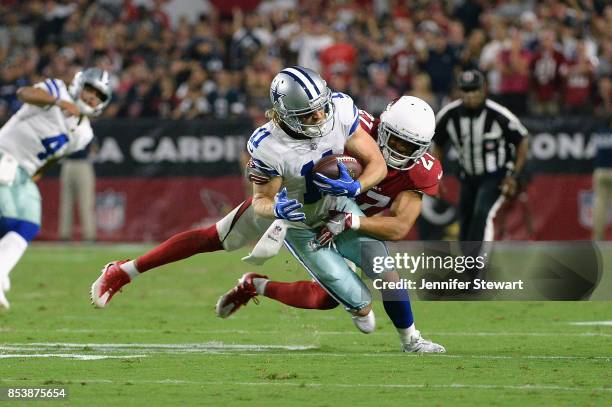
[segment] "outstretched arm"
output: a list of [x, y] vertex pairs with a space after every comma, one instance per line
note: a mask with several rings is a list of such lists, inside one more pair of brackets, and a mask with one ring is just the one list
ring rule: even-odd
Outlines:
[[17, 97], [23, 102], [41, 107], [45, 107], [51, 105], [56, 105], [70, 114], [74, 116], [79, 116], [80, 112], [78, 107], [74, 103], [64, 100], [57, 99], [52, 95], [45, 91], [45, 90], [30, 86], [20, 87], [17, 91]]

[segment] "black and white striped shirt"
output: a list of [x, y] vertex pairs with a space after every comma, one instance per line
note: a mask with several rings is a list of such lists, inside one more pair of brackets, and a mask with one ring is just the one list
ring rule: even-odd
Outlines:
[[452, 102], [440, 110], [436, 117], [436, 128], [434, 140], [438, 146], [443, 146], [450, 140], [458, 155], [461, 168], [466, 176], [479, 176], [489, 174], [499, 174], [513, 169], [516, 152], [516, 146], [528, 135], [528, 131], [514, 114], [504, 107], [487, 98], [481, 110], [467, 110], [460, 99]]

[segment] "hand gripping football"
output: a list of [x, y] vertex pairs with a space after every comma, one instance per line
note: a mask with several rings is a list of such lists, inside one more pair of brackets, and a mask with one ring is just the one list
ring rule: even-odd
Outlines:
[[361, 174], [363, 169], [358, 160], [353, 157], [341, 154], [334, 154], [336, 155], [327, 156], [318, 161], [312, 169], [313, 174], [320, 173], [325, 176], [332, 179], [338, 179], [339, 175], [338, 162], [342, 162], [346, 167], [350, 175], [353, 179], [357, 179]]

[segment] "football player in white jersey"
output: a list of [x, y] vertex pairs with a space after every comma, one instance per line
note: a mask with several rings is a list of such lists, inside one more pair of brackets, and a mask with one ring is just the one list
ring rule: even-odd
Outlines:
[[[274, 219], [286, 219], [294, 227], [287, 231], [287, 243], [291, 251], [313, 276], [338, 301], [354, 314], [353, 319], [361, 331], [368, 332], [374, 329], [374, 319], [371, 310], [371, 296], [364, 284], [346, 265], [343, 256], [363, 265], [372, 264], [371, 259], [361, 259], [361, 245], [364, 241], [384, 256], [386, 249], [381, 242], [359, 235], [353, 230], [347, 231], [336, 242], [337, 250], [333, 248], [314, 249], [310, 244], [316, 236], [312, 227], [321, 226], [330, 209], [361, 213], [349, 196], [353, 196], [379, 182], [386, 174], [386, 164], [375, 141], [359, 125], [359, 114], [350, 97], [340, 93], [332, 93], [318, 74], [300, 67], [291, 67], [280, 72], [271, 84], [271, 97], [274, 107], [267, 113], [271, 121], [255, 130], [248, 143], [248, 148], [257, 167], [251, 175], [252, 180], [260, 173], [263, 184], [255, 186], [253, 201], [249, 198], [211, 228], [192, 230], [177, 234], [152, 250], [132, 261], [114, 261], [105, 266], [100, 277], [92, 284], [91, 293], [93, 305], [103, 308], [122, 287], [140, 274], [156, 267], [201, 253], [219, 250], [234, 250], [261, 236]], [[324, 156], [343, 152], [345, 148], [369, 165], [357, 181], [347, 176], [338, 181], [319, 179], [316, 185], [311, 172], [315, 162]], [[409, 307], [409, 299], [397, 298], [385, 304], [385, 309], [395, 324], [402, 339], [408, 338], [411, 314], [404, 311]], [[216, 310], [221, 317], [224, 310]]]
[[[272, 82], [270, 92], [273, 108], [268, 111], [269, 122], [254, 131], [248, 142], [247, 147], [258, 170], [271, 177], [271, 181], [261, 185], [254, 184], [254, 195], [216, 224], [214, 229], [183, 232], [135, 261], [113, 262], [105, 267], [102, 274], [92, 285], [91, 294], [94, 305], [104, 307], [118, 290], [136, 276], [150, 268], [194, 254], [195, 245], [203, 245], [202, 251], [233, 250], [261, 237], [275, 219], [282, 219], [291, 223], [292, 229], [309, 236], [309, 241], [315, 240], [312, 227], [322, 226], [329, 210], [347, 206], [357, 206], [349, 198], [367, 190], [385, 177], [387, 173], [386, 164], [375, 141], [360, 127], [358, 110], [349, 96], [341, 93], [332, 93], [323, 79], [315, 72], [298, 66], [282, 69]], [[363, 163], [364, 169], [358, 180], [327, 180], [327, 184], [320, 183], [331, 195], [322, 195], [312, 176], [313, 164], [324, 156], [343, 153], [346, 148]], [[370, 295], [363, 283], [346, 265], [341, 255], [335, 251], [332, 262], [337, 263], [343, 278], [328, 275], [327, 279], [337, 281], [343, 288], [337, 287], [339, 301], [359, 315], [370, 315]], [[305, 250], [308, 242], [293, 243]], [[328, 250], [319, 250], [315, 257], [320, 258]], [[331, 194], [344, 195], [337, 197]]]
[[17, 95], [24, 104], [7, 122], [0, 130], [0, 308], [10, 308], [5, 294], [10, 288], [9, 273], [23, 255], [29, 243], [39, 231], [41, 220], [41, 198], [38, 188], [32, 179], [33, 175], [40, 172], [48, 165], [63, 156], [83, 149], [94, 138], [89, 117], [99, 115], [111, 100], [111, 89], [107, 72], [97, 68], [89, 68], [76, 74], [69, 88], [62, 80], [49, 78], [32, 86], [18, 88]]

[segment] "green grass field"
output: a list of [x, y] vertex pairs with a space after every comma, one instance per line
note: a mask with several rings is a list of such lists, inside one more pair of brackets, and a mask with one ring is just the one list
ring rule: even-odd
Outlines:
[[[138, 256], [144, 250], [143, 246], [65, 246], [33, 245], [12, 274], [13, 290], [8, 294], [13, 308], [7, 313], [0, 312], [0, 386], [22, 387], [27, 386], [68, 387], [69, 399], [64, 404], [94, 406], [167, 405], [246, 406], [268, 405], [348, 406], [465, 405], [612, 406], [612, 326], [573, 325], [569, 322], [612, 320], [612, 302], [414, 302], [417, 325], [424, 335], [447, 346], [447, 355], [410, 355], [400, 353], [396, 334], [380, 303], [375, 304], [378, 326], [377, 332], [367, 336], [357, 332], [344, 310], [314, 311], [291, 309], [263, 298], [260, 305], [251, 304], [228, 320], [216, 319], [213, 308], [218, 296], [234, 285], [236, 278], [253, 268], [239, 261], [242, 253], [201, 255], [145, 274], [115, 297], [107, 309], [97, 310], [89, 304], [89, 287], [106, 261]], [[261, 269], [274, 278], [287, 281], [307, 278], [285, 252]], [[0, 406], [28, 404], [0, 401]]]

